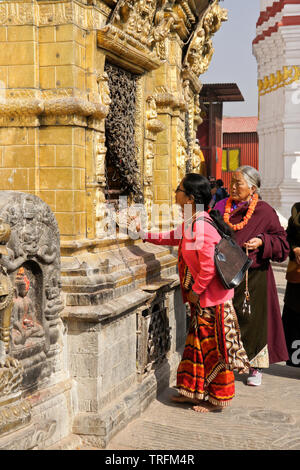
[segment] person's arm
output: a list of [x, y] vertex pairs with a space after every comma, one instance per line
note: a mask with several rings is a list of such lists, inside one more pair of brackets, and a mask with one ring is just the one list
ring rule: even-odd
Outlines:
[[261, 259], [269, 259], [273, 261], [279, 262], [283, 262], [287, 257], [290, 249], [289, 244], [287, 238], [287, 233], [281, 225], [278, 217], [274, 209], [268, 218], [269, 223], [265, 231], [259, 234], [259, 238], [262, 240], [261, 253]]
[[149, 242], [157, 245], [178, 246], [180, 241], [182, 237], [182, 227], [180, 224], [176, 229], [169, 232], [153, 233], [155, 232], [145, 232], [141, 230], [139, 232], [143, 242]]
[[297, 235], [297, 230], [295, 225], [294, 224], [292, 217], [289, 220], [287, 230], [286, 229], [287, 235], [287, 239], [290, 246], [290, 258], [291, 260], [295, 260], [299, 265], [300, 263], [300, 246], [299, 241], [300, 235], [298, 238]]

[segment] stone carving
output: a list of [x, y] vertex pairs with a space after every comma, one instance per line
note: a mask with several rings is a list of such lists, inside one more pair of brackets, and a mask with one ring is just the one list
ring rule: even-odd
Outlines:
[[22, 388], [29, 388], [50, 375], [52, 360], [55, 361], [55, 356], [57, 352], [57, 342], [61, 322], [59, 315], [63, 307], [60, 295], [60, 262], [59, 233], [56, 220], [49, 207], [37, 197], [28, 194], [7, 191], [0, 193], [0, 217], [11, 226], [11, 235], [7, 245], [7, 252], [2, 255], [2, 265], [9, 275], [14, 289], [14, 296], [10, 327], [12, 331], [12, 339], [9, 349], [10, 355], [19, 361], [24, 370]]
[[[34, 449], [41, 450], [45, 449], [45, 445], [57, 430], [57, 421], [53, 419], [47, 419], [29, 426], [26, 430], [15, 436], [13, 440], [8, 440], [2, 444], [0, 450], [30, 450]], [[27, 424], [30, 408], [28, 404], [23, 402], [21, 406], [19, 405], [11, 410], [9, 410], [10, 419], [12, 419], [12, 413], [18, 413], [23, 422], [22, 425]], [[7, 415], [8, 411], [4, 407], [3, 414]], [[1, 410], [0, 411], [0, 423], [2, 415]]]
[[30, 281], [26, 275], [23, 266], [18, 271], [15, 282], [16, 298], [14, 299], [13, 312], [12, 311], [13, 328], [12, 338], [14, 346], [20, 344], [25, 345], [28, 341], [28, 339], [39, 338], [44, 338], [44, 329], [37, 319], [37, 314], [35, 306], [28, 294], [28, 291], [30, 287]]
[[8, 251], [6, 245], [9, 240], [11, 232], [10, 226], [0, 218], [0, 433], [4, 433], [12, 430], [21, 425], [28, 423], [30, 419], [30, 406], [26, 401], [21, 399], [21, 386], [23, 378], [23, 368], [19, 361], [9, 355], [10, 345], [11, 315], [13, 304], [13, 287], [11, 281], [3, 264], [3, 256], [8, 256]]
[[137, 365], [139, 374], [144, 374], [159, 366], [166, 357], [166, 355], [170, 348], [170, 329], [168, 320], [167, 309], [165, 306], [164, 298], [160, 292], [154, 296], [138, 313], [137, 322], [138, 330], [137, 353]]

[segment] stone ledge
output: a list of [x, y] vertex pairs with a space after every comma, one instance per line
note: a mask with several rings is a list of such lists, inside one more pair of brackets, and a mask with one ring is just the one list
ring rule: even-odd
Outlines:
[[129, 293], [114, 300], [109, 301], [102, 305], [88, 306], [84, 306], [66, 307], [61, 315], [61, 319], [69, 320], [69, 319], [93, 322], [97, 323], [108, 318], [113, 318], [119, 315], [124, 315], [135, 309], [138, 306], [152, 298], [152, 295], [139, 289]]
[[105, 408], [99, 413], [79, 413], [75, 416], [72, 433], [80, 435], [83, 445], [105, 449], [110, 440], [115, 434], [123, 429], [130, 421], [139, 416], [150, 404], [163, 389], [168, 386], [174, 381], [178, 365], [181, 359], [181, 352], [175, 352], [167, 362], [159, 369], [151, 372], [149, 376], [145, 377], [142, 383], [138, 384]]
[[82, 442], [80, 436], [73, 434], [71, 434], [65, 438], [62, 439], [58, 442], [50, 446], [45, 448], [44, 450], [79, 450], [82, 446]]

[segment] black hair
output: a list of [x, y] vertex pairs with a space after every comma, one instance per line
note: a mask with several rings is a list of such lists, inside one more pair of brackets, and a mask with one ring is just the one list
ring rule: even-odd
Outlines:
[[219, 187], [223, 187], [224, 185], [224, 183], [222, 179], [218, 179], [217, 181], [216, 179], [216, 185]]
[[[210, 202], [212, 198], [211, 193], [211, 188], [209, 180], [205, 176], [195, 173], [189, 173], [185, 175], [182, 181], [183, 187], [187, 196], [192, 196], [194, 199], [196, 205], [201, 204], [204, 206], [204, 210], [208, 211]], [[211, 210], [209, 213], [210, 216], [221, 231], [227, 235], [232, 236], [232, 232], [230, 228], [224, 221], [219, 211], [215, 210]]]

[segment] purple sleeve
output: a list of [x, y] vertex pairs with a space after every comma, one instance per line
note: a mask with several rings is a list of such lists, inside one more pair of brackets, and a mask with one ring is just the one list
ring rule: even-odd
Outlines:
[[270, 219], [270, 223], [266, 232], [261, 233], [259, 236], [263, 241], [262, 255], [262, 259], [269, 259], [273, 261], [279, 262], [283, 262], [287, 257], [289, 253], [289, 244], [287, 240], [287, 234], [283, 227], [280, 225], [280, 221], [274, 209], [273, 214]]
[[225, 208], [228, 198], [224, 198], [226, 199], [223, 199], [216, 203], [214, 207], [213, 208], [214, 210], [218, 210], [221, 214], [223, 216], [225, 212]]

